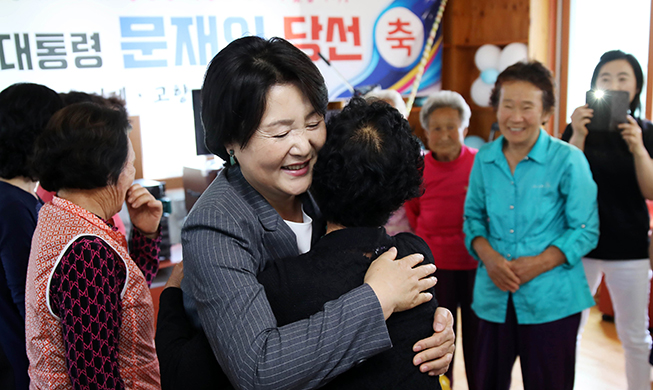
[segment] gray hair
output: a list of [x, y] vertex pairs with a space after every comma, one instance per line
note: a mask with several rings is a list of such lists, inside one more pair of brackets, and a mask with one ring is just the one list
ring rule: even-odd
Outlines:
[[461, 95], [455, 91], [443, 90], [433, 94], [423, 103], [420, 113], [420, 123], [425, 130], [428, 130], [428, 126], [429, 116], [437, 109], [446, 107], [456, 109], [459, 113], [462, 128], [466, 128], [469, 126], [469, 122], [471, 115], [471, 110], [469, 106]]
[[407, 108], [405, 102], [398, 91], [391, 89], [382, 89], [378, 88], [371, 91], [364, 95], [365, 100], [369, 102], [376, 100], [386, 101], [399, 111], [403, 116], [407, 118]]

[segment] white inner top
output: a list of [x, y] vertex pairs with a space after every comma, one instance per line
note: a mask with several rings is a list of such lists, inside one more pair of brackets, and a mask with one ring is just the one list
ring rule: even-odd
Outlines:
[[302, 207], [303, 222], [296, 222], [285, 220], [284, 221], [291, 229], [295, 233], [297, 242], [298, 249], [301, 254], [305, 253], [309, 251], [311, 247], [312, 229], [312, 221], [311, 217], [304, 212], [303, 205]]

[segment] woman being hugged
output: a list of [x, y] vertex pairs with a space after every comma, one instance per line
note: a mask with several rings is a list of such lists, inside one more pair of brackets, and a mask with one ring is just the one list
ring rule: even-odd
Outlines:
[[[36, 389], [94, 388], [99, 389], [160, 389], [159, 367], [154, 346], [154, 314], [149, 286], [158, 269], [159, 237], [158, 225], [162, 214], [162, 204], [140, 185], [132, 185], [135, 173], [133, 148], [127, 134], [130, 128], [126, 112], [90, 103], [80, 103], [66, 107], [55, 114], [37, 141], [34, 165], [44, 189], [58, 192], [55, 197], [41, 209], [30, 255], [26, 292], [26, 330], [31, 386]], [[114, 227], [111, 217], [119, 211], [126, 200], [133, 227], [129, 251], [125, 236]]]
[[649, 389], [650, 385], [650, 369], [647, 359], [651, 345], [648, 312], [650, 270], [648, 258], [648, 242], [649, 216], [645, 199], [653, 199], [653, 125], [647, 120], [638, 117], [640, 106], [640, 96], [643, 86], [643, 75], [641, 67], [635, 57], [617, 49], [603, 54], [592, 75], [591, 89], [625, 91], [629, 96], [629, 114], [626, 123], [618, 124], [619, 132], [602, 131], [588, 131], [587, 125], [592, 119], [594, 112], [586, 105], [576, 108], [562, 138], [584, 151], [598, 187], [598, 205], [601, 231], [597, 247], [583, 258], [583, 264], [592, 293], [596, 293], [603, 274], [613, 303], [617, 333], [623, 345], [626, 361], [626, 375], [629, 390]]
[[472, 255], [480, 261], [474, 288], [473, 308], [480, 320], [477, 342], [477, 386], [484, 389], [509, 389], [511, 373], [516, 357], [520, 358], [525, 389], [573, 389], [577, 333], [582, 310], [594, 305], [582, 267], [581, 257], [594, 247], [598, 239], [598, 215], [596, 203], [596, 188], [586, 159], [579, 150], [548, 135], [541, 127], [551, 116], [554, 105], [554, 86], [551, 72], [538, 62], [513, 64], [499, 75], [491, 95], [491, 103], [495, 111], [502, 136], [479, 150], [472, 168], [464, 215], [464, 229], [467, 247]]

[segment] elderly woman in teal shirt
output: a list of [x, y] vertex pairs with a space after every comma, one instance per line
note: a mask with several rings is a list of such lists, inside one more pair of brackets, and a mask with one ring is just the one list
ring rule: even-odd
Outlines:
[[512, 370], [516, 357], [520, 359], [525, 389], [573, 389], [577, 333], [581, 311], [594, 304], [580, 259], [598, 243], [597, 190], [586, 159], [580, 150], [548, 135], [541, 127], [550, 117], [555, 103], [552, 73], [539, 62], [517, 63], [506, 69], [499, 76], [491, 96], [502, 137], [480, 149], [471, 172], [464, 214], [464, 229], [468, 250], [479, 261], [472, 307], [481, 320], [478, 337], [477, 364], [478, 384], [485, 389], [509, 389]]

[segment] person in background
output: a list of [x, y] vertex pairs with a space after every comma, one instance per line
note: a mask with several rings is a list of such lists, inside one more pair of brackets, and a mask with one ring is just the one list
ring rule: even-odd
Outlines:
[[[471, 112], [470, 108], [461, 95], [453, 91], [440, 91], [431, 95], [422, 106], [420, 113], [420, 122], [425, 131], [430, 152], [425, 155], [424, 180], [423, 185], [424, 193], [419, 197], [408, 201], [405, 206], [408, 219], [416, 234], [426, 241], [434, 257], [438, 280], [435, 289], [439, 304], [454, 313], [454, 321], [459, 307], [461, 311], [462, 339], [467, 382], [470, 389], [476, 389], [473, 359], [475, 355], [476, 337], [478, 330], [478, 318], [471, 308], [474, 285], [478, 263], [468, 252], [465, 246], [465, 237], [463, 231], [463, 209], [469, 181], [469, 176], [477, 150], [464, 145], [463, 141], [468, 129]], [[446, 374], [453, 386], [453, 361]]]
[[574, 385], [577, 336], [582, 310], [594, 305], [580, 258], [595, 247], [598, 240], [598, 212], [596, 202], [597, 188], [584, 155], [580, 150], [547, 134], [541, 127], [551, 117], [555, 101], [552, 73], [538, 61], [525, 63], [519, 62], [505, 69], [498, 77], [489, 101], [496, 112], [501, 137], [483, 146], [477, 153], [471, 173], [464, 213], [465, 243], [471, 255], [479, 260], [472, 307], [480, 319], [477, 340], [476, 384], [479, 389], [509, 389], [512, 369], [517, 356], [520, 360], [525, 389], [572, 390]]
[[392, 89], [386, 89], [376, 88], [362, 96], [368, 101], [374, 101], [378, 100], [383, 101], [398, 110], [406, 119], [408, 118], [407, 107], [405, 102], [403, 98], [400, 93], [396, 90]]
[[[407, 119], [407, 109], [406, 104], [401, 95], [398, 91], [390, 89], [381, 89], [380, 87], [372, 90], [363, 96], [369, 102], [380, 100], [388, 104], [396, 109]], [[386, 231], [390, 236], [403, 232], [413, 233], [414, 232], [409, 223], [404, 204], [400, 208], [393, 212], [385, 226]]]
[[[134, 183], [134, 152], [127, 134], [130, 128], [125, 110], [104, 107], [91, 103], [78, 103], [61, 109], [50, 120], [46, 129], [37, 139], [33, 165], [44, 189], [56, 192], [56, 196], [41, 208], [30, 255], [26, 288], [26, 344], [30, 363], [29, 372], [32, 388], [160, 389], [159, 365], [154, 346], [154, 311], [149, 286], [157, 271], [160, 239], [159, 222], [162, 215], [162, 204], [140, 185]], [[122, 206], [125, 201], [134, 227], [128, 248], [126, 237], [115, 228], [111, 219]]]
[[[216, 55], [208, 68], [202, 89], [202, 116], [208, 149], [226, 161], [226, 166], [202, 195], [189, 214], [182, 231], [185, 278], [181, 286], [189, 309], [196, 308], [203, 329], [220, 365], [236, 388], [315, 388], [352, 367], [357, 363], [391, 347], [385, 321], [392, 313], [408, 309], [430, 300], [430, 296], [421, 292], [425, 287], [423, 278], [431, 279], [423, 266], [412, 268], [422, 260], [420, 254], [393, 261], [395, 252], [384, 253], [370, 266], [363, 285], [324, 305], [324, 309], [309, 318], [279, 327], [256, 276], [269, 264], [279, 259], [305, 253], [323, 232], [323, 222], [308, 190], [312, 181], [312, 169], [326, 137], [324, 119], [328, 98], [323, 78], [309, 57], [286, 40], [275, 38], [244, 37], [233, 41]], [[446, 310], [437, 309], [435, 335], [414, 344], [416, 370], [437, 375], [448, 368], [453, 345]]]
[[[65, 106], [77, 103], [86, 102], [90, 102], [95, 103], [101, 106], [112, 107], [116, 109], [125, 109], [126, 105], [126, 102], [118, 97], [114, 96], [106, 98], [100, 95], [93, 93], [89, 93], [78, 91], [72, 91], [59, 94]], [[55, 195], [55, 192], [44, 190], [39, 184], [36, 189], [36, 192], [39, 198], [45, 203], [50, 202]], [[113, 221], [115, 226], [122, 234], [126, 234], [126, 227], [118, 214], [113, 216]]]
[[[583, 151], [589, 162], [592, 173], [598, 187], [598, 202], [600, 225], [600, 235], [597, 247], [583, 258], [583, 264], [592, 294], [596, 293], [603, 275], [613, 304], [617, 332], [624, 348], [626, 363], [626, 376], [629, 390], [650, 389], [650, 368], [646, 361], [651, 347], [648, 312], [650, 280], [650, 268], [648, 258], [648, 247], [649, 215], [645, 199], [653, 199], [653, 125], [647, 120], [640, 117], [640, 94], [643, 88], [643, 72], [636, 58], [617, 49], [603, 54], [593, 73], [590, 85], [591, 89], [625, 91], [629, 94], [629, 115], [626, 122], [619, 125], [620, 132], [602, 131], [588, 131], [587, 126], [593, 116], [593, 110], [586, 105], [576, 108], [562, 138]], [[590, 312], [585, 312], [583, 324], [587, 321]]]
[[0, 389], [27, 389], [29, 385], [28, 368], [29, 364], [25, 348], [25, 287], [28, 262], [32, 237], [37, 221], [38, 211], [42, 205], [35, 193], [37, 177], [31, 168], [30, 159], [32, 158], [35, 140], [45, 127], [50, 117], [64, 105], [56, 92], [43, 85], [23, 83], [12, 85], [0, 92], [0, 348], [0, 355], [4, 351], [6, 365], [0, 367]]

